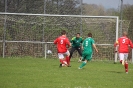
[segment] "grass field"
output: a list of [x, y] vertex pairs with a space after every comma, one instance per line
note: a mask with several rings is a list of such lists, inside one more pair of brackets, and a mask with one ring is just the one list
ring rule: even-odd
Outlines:
[[0, 88], [133, 88], [133, 64], [130, 63], [129, 66], [129, 72], [127, 75], [124, 71], [124, 67], [121, 64], [117, 63], [118, 64], [113, 64], [113, 62], [105, 61], [92, 61], [87, 64], [84, 68], [79, 70], [78, 67], [81, 63], [78, 63], [76, 58], [74, 59], [72, 59], [71, 64], [72, 67], [65, 67], [59, 68], [59, 60], [57, 59], [51, 59], [37, 58], [33, 58], [29, 57], [21, 58], [16, 57], [14, 58], [0, 58]]

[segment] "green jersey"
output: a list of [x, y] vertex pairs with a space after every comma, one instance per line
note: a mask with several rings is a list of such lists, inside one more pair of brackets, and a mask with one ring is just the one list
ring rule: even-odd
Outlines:
[[83, 53], [92, 53], [93, 51], [93, 46], [92, 45], [96, 42], [92, 39], [94, 38], [89, 37], [84, 40], [82, 46], [83, 44]]
[[82, 42], [83, 42], [83, 38], [81, 37], [78, 38], [74, 37], [73, 37], [70, 42], [72, 43], [72, 47], [76, 47], [74, 48], [80, 47]]

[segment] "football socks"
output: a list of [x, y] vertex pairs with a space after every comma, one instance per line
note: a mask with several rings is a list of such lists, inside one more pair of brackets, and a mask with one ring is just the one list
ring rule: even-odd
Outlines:
[[86, 64], [86, 62], [82, 62], [82, 65], [81, 63], [80, 68], [83, 68]]
[[125, 66], [125, 71], [127, 74], [128, 70], [128, 63], [126, 61]]

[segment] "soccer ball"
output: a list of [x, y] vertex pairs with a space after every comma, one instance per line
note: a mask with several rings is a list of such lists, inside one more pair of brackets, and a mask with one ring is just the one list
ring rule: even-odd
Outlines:
[[47, 54], [52, 54], [52, 51], [51, 50], [47, 50]]

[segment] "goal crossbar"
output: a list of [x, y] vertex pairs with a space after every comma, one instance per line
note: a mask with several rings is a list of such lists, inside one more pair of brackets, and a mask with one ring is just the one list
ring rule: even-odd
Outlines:
[[34, 14], [30, 13], [32, 14], [22, 13], [9, 13], [5, 12], [7, 13], [3, 12], [0, 12], [1, 15], [23, 15], [36, 16], [49, 16], [62, 17], [60, 16], [65, 17], [81, 17], [86, 18], [87, 17], [92, 18], [96, 17], [94, 18], [118, 18], [118, 16], [95, 16], [81, 15], [62, 15], [48, 14]]

